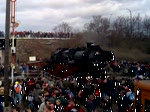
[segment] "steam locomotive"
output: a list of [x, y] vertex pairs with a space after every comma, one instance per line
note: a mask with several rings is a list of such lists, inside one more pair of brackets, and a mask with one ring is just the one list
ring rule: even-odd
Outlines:
[[106, 66], [108, 62], [114, 61], [115, 57], [114, 58], [114, 53], [110, 51], [106, 51], [101, 49], [100, 46], [96, 45], [92, 43], [87, 43], [87, 45], [86, 47], [68, 48], [60, 48], [55, 51], [52, 55], [49, 62], [48, 61], [46, 65], [44, 68], [45, 71], [57, 77], [65, 78], [69, 76], [77, 77], [79, 76], [81, 77], [92, 76], [92, 78], [97, 78], [102, 77], [100, 78], [105, 78], [106, 74], [105, 66]]

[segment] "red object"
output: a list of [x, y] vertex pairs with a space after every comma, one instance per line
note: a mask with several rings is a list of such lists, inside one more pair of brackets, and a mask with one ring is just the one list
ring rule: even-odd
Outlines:
[[[75, 109], [75, 107], [66, 106], [64, 109], [64, 112], [69, 112], [73, 109]], [[76, 111], [79, 112], [84, 112], [82, 108], [81, 107]]]
[[34, 86], [35, 84], [36, 83], [32, 80], [29, 80], [27, 84], [27, 86], [29, 86], [33, 84]]
[[71, 111], [71, 107], [69, 107], [68, 105], [64, 108], [64, 112], [70, 112]]
[[55, 64], [54, 66], [53, 64], [53, 69], [48, 70], [47, 72], [57, 77], [61, 77], [62, 79], [65, 78], [66, 78], [74, 73], [77, 69], [76, 67], [73, 67], [65, 65], [59, 64]]
[[81, 108], [79, 108], [77, 112], [83, 112], [85, 111]]
[[94, 93], [95, 96], [99, 96], [100, 94], [100, 93], [99, 89], [96, 89]]

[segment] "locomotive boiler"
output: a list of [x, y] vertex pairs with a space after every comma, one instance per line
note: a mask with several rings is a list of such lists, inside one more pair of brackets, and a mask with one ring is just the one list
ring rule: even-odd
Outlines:
[[107, 75], [106, 70], [105, 68], [107, 64], [115, 59], [114, 54], [112, 51], [106, 51], [101, 49], [100, 46], [96, 45], [95, 45], [92, 43], [87, 43], [87, 45], [86, 47], [68, 48], [60, 48], [55, 51], [52, 55], [49, 62], [47, 64], [44, 68], [44, 70], [55, 76], [63, 78], [70, 76], [78, 77], [78, 76], [82, 77], [91, 76], [94, 78], [99, 78], [99, 77], [103, 78]]

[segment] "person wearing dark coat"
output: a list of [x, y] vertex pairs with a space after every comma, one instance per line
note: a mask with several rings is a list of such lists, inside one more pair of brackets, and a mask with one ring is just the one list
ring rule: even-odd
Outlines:
[[34, 110], [37, 111], [38, 110], [40, 106], [43, 101], [43, 93], [40, 93], [38, 97], [39, 98], [34, 99], [33, 102], [34, 106]]
[[86, 103], [86, 106], [87, 112], [94, 112], [96, 108], [96, 103], [93, 95], [90, 95]]
[[0, 103], [0, 112], [4, 112], [3, 109], [2, 103]]

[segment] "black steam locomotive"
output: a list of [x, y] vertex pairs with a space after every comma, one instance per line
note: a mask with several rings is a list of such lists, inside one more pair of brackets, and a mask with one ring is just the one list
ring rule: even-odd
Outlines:
[[65, 78], [69, 76], [73, 76], [76, 77], [80, 76], [81, 77], [85, 77], [88, 75], [92, 76], [94, 78], [102, 77], [106, 76], [106, 72], [105, 67], [108, 62], [114, 61], [114, 53], [110, 51], [105, 51], [100, 48], [100, 46], [96, 45], [95, 45], [92, 43], [87, 43], [87, 47], [69, 48], [60, 48], [55, 51], [52, 55], [50, 60], [44, 68], [45, 71], [49, 72], [49, 73], [58, 77]]

